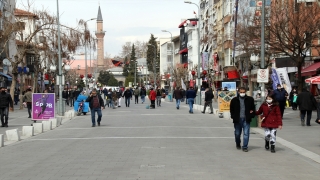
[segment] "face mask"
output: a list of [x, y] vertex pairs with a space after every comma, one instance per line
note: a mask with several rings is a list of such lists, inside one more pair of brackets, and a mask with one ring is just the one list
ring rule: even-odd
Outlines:
[[240, 93], [240, 95], [239, 93], [240, 97], [244, 97], [245, 95], [245, 93]]
[[266, 100], [266, 102], [270, 104], [271, 102], [272, 104], [272, 100]]
[[276, 88], [279, 90], [282, 88], [280, 87]]

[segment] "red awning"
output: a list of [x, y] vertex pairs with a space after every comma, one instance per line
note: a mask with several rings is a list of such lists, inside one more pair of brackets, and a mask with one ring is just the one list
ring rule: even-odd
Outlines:
[[189, 53], [188, 52], [188, 48], [185, 48], [181, 50], [180, 49], [179, 54]]
[[[182, 22], [181, 23], [178, 27], [178, 28], [182, 28], [187, 21], [188, 20], [185, 20]], [[192, 26], [196, 26], [197, 25], [197, 21], [190, 21], [190, 23]]]
[[317, 70], [320, 69], [320, 62], [316, 62], [318, 63], [315, 63], [303, 69], [302, 68], [301, 75], [302, 76], [310, 76], [315, 75], [317, 74]]

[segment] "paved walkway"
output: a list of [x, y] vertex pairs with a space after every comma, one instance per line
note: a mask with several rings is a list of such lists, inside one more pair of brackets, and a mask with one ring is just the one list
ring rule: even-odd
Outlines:
[[[102, 126], [91, 128], [90, 115], [78, 117], [53, 130], [5, 147], [0, 149], [0, 161], [2, 165], [0, 169], [0, 180], [15, 179], [30, 179], [34, 180], [59, 179], [102, 179], [118, 180], [127, 179], [138, 180], [142, 179], [173, 180], [187, 179], [198, 180], [202, 179], [221, 180], [231, 179], [262, 180], [299, 179], [317, 180], [320, 176], [320, 163], [305, 155], [309, 153], [314, 153], [314, 158], [318, 158], [320, 154], [319, 149], [320, 126], [301, 127], [296, 117], [296, 112], [286, 111], [284, 122], [284, 129], [277, 133], [283, 144], [277, 143], [276, 148], [277, 152], [273, 154], [265, 150], [263, 136], [253, 129], [250, 136], [249, 152], [243, 152], [236, 149], [233, 134], [233, 124], [228, 120], [212, 115], [196, 112], [190, 115], [185, 104], [178, 111], [173, 103], [163, 102], [163, 106], [155, 109], [146, 109], [144, 104], [131, 104], [129, 108], [123, 107], [115, 109], [107, 109], [103, 111]], [[295, 148], [287, 148], [291, 145], [296, 145]]]

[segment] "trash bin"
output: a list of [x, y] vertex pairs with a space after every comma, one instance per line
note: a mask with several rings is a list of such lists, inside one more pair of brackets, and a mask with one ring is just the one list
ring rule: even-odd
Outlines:
[[172, 95], [170, 94], [168, 94], [168, 98], [171, 103], [172, 100]]
[[255, 117], [251, 119], [250, 127], [258, 127], [257, 119], [258, 119], [256, 115]]

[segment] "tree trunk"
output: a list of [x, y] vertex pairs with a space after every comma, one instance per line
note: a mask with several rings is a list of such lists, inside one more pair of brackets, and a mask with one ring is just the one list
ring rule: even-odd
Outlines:
[[23, 99], [23, 95], [22, 94], [25, 89], [24, 88], [25, 79], [24, 78], [24, 74], [21, 73], [20, 76], [21, 80], [19, 81], [21, 82], [20, 85], [20, 109], [21, 111], [24, 107], [22, 103], [23, 101], [22, 97]]
[[253, 94], [253, 85], [251, 79], [251, 63], [249, 59], [247, 64], [248, 66], [248, 80], [249, 88], [249, 92], [248, 96], [252, 96]]
[[303, 85], [301, 73], [302, 65], [302, 61], [301, 57], [298, 58], [300, 58], [297, 62], [298, 76], [298, 82], [297, 80], [298, 86], [298, 91], [299, 93], [302, 92]]
[[12, 81], [10, 89], [10, 94], [12, 98], [13, 101], [14, 99], [14, 93], [16, 85], [17, 78], [17, 74], [13, 74]]

